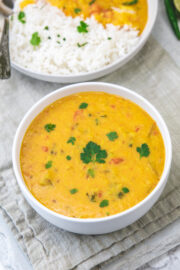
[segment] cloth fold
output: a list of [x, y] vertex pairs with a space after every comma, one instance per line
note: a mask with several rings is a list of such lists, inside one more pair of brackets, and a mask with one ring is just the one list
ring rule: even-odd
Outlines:
[[40, 98], [51, 91], [63, 86], [61, 85], [42, 82], [29, 78], [15, 71], [12, 74], [12, 78], [8, 81], [3, 81], [0, 85], [0, 98], [1, 102], [0, 111], [0, 121], [2, 129], [0, 135], [1, 142], [0, 147], [0, 155], [1, 159], [0, 170], [0, 209], [3, 215], [20, 245], [28, 257], [34, 270], [68, 270], [72, 269], [81, 270], [98, 269], [103, 267], [105, 263], [109, 262], [115, 258], [121, 258], [121, 265], [119, 269], [136, 269], [128, 266], [128, 261], [123, 261], [123, 254], [149, 237], [177, 219], [180, 215], [180, 172], [178, 169], [180, 162], [180, 112], [179, 108], [180, 96], [180, 70], [169, 56], [155, 40], [151, 37], [146, 45], [143, 49], [135, 58], [122, 68], [108, 76], [99, 80], [123, 85], [137, 92], [142, 95], [155, 105], [164, 118], [170, 130], [174, 150], [172, 168], [170, 176], [166, 187], [161, 197], [153, 208], [143, 217], [133, 224], [119, 231], [110, 234], [97, 236], [88, 236], [78, 235], [61, 230], [50, 224], [38, 215], [28, 204], [23, 197], [16, 182], [12, 169], [11, 158], [11, 147], [14, 134], [17, 127], [25, 112]]

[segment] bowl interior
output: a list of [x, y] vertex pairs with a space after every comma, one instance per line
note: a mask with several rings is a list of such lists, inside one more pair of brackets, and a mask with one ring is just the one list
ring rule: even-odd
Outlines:
[[70, 83], [80, 82], [84, 81], [91, 80], [101, 77], [110, 73], [122, 66], [135, 56], [143, 46], [144, 45], [152, 30], [157, 16], [158, 6], [158, 1], [156, 0], [147, 0], [148, 4], [148, 20], [145, 28], [143, 32], [140, 37], [140, 39], [138, 43], [128, 54], [123, 57], [104, 67], [98, 70], [91, 72], [83, 73], [72, 75], [58, 75], [48, 74], [41, 72], [36, 72], [27, 68], [24, 67], [12, 61], [11, 63], [14, 68], [23, 73], [31, 77], [42, 80], [47, 81], [53, 82]]
[[[13, 146], [13, 152], [12, 156], [14, 169], [17, 180], [20, 187], [26, 194], [26, 196], [30, 197], [36, 203], [40, 205], [48, 211], [52, 213], [57, 216], [60, 216], [66, 219], [73, 219], [56, 213], [48, 209], [44, 206], [39, 203], [33, 196], [27, 188], [24, 181], [21, 173], [20, 162], [20, 154], [21, 144], [26, 131], [32, 121], [45, 107], [49, 105], [56, 100], [69, 95], [80, 92], [95, 91], [104, 92], [121, 96], [132, 101], [138, 105], [146, 111], [156, 122], [159, 128], [163, 138], [164, 142], [166, 155], [165, 158], [165, 165], [163, 173], [159, 182], [152, 192], [142, 201], [138, 204], [131, 208], [121, 213], [115, 215], [122, 215], [131, 211], [135, 208], [142, 204], [145, 200], [149, 200], [154, 192], [161, 187], [169, 171], [171, 163], [172, 153], [171, 141], [170, 137], [169, 132], [165, 123], [161, 116], [155, 108], [146, 100], [142, 97], [128, 89], [123, 87], [111, 84], [103, 83], [82, 83], [79, 84], [68, 86], [58, 90], [48, 95], [42, 99], [32, 107], [30, 111], [26, 114], [21, 123], [16, 133]], [[94, 221], [106, 219], [109, 219], [114, 216], [107, 217], [98, 219], [88, 219]], [[79, 219], [75, 219], [76, 221]]]

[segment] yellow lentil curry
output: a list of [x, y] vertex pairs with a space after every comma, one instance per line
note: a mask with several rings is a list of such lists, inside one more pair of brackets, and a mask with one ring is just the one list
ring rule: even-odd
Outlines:
[[86, 92], [76, 94], [60, 99], [44, 109], [33, 121], [29, 127], [24, 137], [22, 144], [20, 157], [22, 173], [27, 187], [37, 200], [50, 209], [56, 212], [67, 216], [83, 218], [97, 218], [115, 214], [123, 211], [135, 205], [145, 198], [156, 186], [161, 176], [164, 167], [165, 155], [165, 150], [162, 137], [158, 128], [154, 120], [144, 111], [138, 106], [130, 101], [117, 96], [101, 92]]
[[[126, 24], [136, 29], [141, 33], [146, 25], [148, 14], [148, 9], [147, 0], [88, 0], [47, 0], [50, 4], [57, 7], [63, 11], [65, 15], [74, 17], [81, 16], [85, 19], [93, 15], [98, 22], [104, 25], [111, 23], [118, 26], [122, 26]], [[35, 2], [39, 0], [23, 0], [20, 5], [21, 9], [25, 7], [30, 4], [37, 3]]]

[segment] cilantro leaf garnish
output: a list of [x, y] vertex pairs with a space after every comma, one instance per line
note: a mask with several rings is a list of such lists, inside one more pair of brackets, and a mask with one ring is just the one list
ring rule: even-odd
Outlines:
[[67, 160], [71, 160], [71, 156], [67, 155], [66, 158]]
[[67, 142], [67, 143], [71, 143], [73, 146], [75, 144], [76, 138], [74, 137], [70, 137]]
[[79, 107], [79, 109], [84, 109], [88, 107], [88, 104], [86, 103], [81, 103]]
[[87, 27], [90, 26], [83, 21], [80, 21], [80, 25], [78, 26], [77, 27], [77, 31], [80, 33], [88, 33]]
[[101, 201], [99, 205], [101, 208], [106, 207], [109, 205], [109, 201], [108, 200], [105, 200]]
[[108, 40], [111, 40], [113, 38], [109, 37], [108, 36]]
[[93, 178], [95, 177], [95, 173], [93, 169], [89, 168], [87, 172], [87, 175]]
[[49, 132], [53, 131], [56, 127], [56, 125], [54, 124], [48, 123], [50, 124], [46, 124], [44, 127], [47, 132]]
[[80, 47], [78, 48], [83, 47], [89, 43], [87, 42], [81, 44], [79, 43], [77, 43], [77, 46]]
[[78, 192], [78, 189], [74, 188], [69, 191], [71, 192], [69, 193], [74, 194]]
[[95, 3], [96, 0], [91, 0], [89, 3], [89, 5], [93, 5], [91, 4]]
[[145, 143], [140, 146], [142, 147], [138, 147], [137, 146], [136, 151], [139, 152], [140, 156], [140, 158], [144, 157], [148, 157], [150, 153], [150, 151], [148, 145]]
[[84, 163], [89, 164], [87, 163], [94, 162], [101, 163], [105, 163], [105, 160], [103, 159], [107, 158], [107, 154], [106, 150], [102, 150], [100, 146], [95, 143], [91, 141], [85, 146], [87, 147], [83, 148], [83, 152], [80, 154], [80, 158], [83, 162]]
[[21, 10], [18, 14], [18, 19], [21, 23], [25, 24], [26, 22], [25, 17], [25, 13], [22, 11]]
[[131, 1], [122, 3], [124, 4], [122, 5], [128, 5], [126, 6], [130, 5], [133, 5], [138, 3], [138, 0], [133, 0]]
[[40, 36], [39, 36], [38, 32], [34, 32], [32, 35], [30, 42], [33, 46], [38, 46], [40, 44], [41, 40]]
[[79, 8], [75, 8], [74, 11], [76, 14], [80, 13], [81, 11], [81, 9]]
[[117, 139], [118, 137], [118, 136], [117, 132], [113, 131], [115, 132], [111, 132], [107, 134], [106, 135], [110, 141], [113, 141]]
[[129, 189], [127, 187], [123, 187], [122, 190], [124, 193], [128, 193], [129, 191]]
[[45, 165], [45, 168], [48, 169], [52, 167], [52, 161], [48, 161]]
[[46, 26], [45, 25], [44, 30], [49, 30], [49, 28], [50, 27]]

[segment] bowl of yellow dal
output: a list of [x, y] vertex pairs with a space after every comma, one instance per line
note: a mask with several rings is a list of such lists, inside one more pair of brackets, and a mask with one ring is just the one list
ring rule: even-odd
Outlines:
[[72, 232], [84, 234], [97, 234], [108, 233], [122, 228], [134, 222], [146, 213], [158, 199], [164, 188], [167, 181], [170, 169], [172, 156], [172, 149], [170, 135], [164, 120], [155, 108], [141, 96], [130, 90], [118, 85], [103, 83], [82, 83], [63, 87], [48, 95], [35, 104], [25, 116], [19, 126], [15, 135], [12, 154], [14, 171], [20, 188], [27, 201], [35, 210], [39, 214], [51, 223], [61, 228]]

